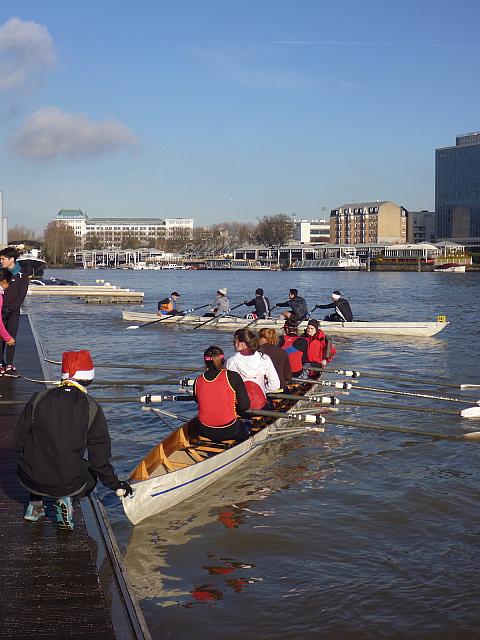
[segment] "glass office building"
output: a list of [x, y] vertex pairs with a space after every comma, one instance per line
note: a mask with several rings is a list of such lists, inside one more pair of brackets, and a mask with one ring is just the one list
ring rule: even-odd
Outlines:
[[436, 149], [435, 182], [435, 204], [437, 227], [437, 238], [441, 239], [450, 238], [480, 238], [480, 132], [457, 136], [455, 146]]

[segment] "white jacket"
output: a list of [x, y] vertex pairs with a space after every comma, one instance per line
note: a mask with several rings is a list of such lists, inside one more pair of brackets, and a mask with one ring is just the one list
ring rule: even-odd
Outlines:
[[237, 352], [226, 361], [226, 369], [238, 372], [244, 381], [252, 381], [259, 385], [264, 393], [275, 391], [280, 389], [280, 381], [278, 375], [271, 359], [268, 355], [262, 353], [258, 351], [251, 355], [243, 355]]

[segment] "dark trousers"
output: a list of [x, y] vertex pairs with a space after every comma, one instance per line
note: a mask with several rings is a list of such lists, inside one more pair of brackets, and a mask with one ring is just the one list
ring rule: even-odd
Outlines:
[[[70, 497], [80, 499], [85, 497], [89, 495], [93, 490], [96, 486], [97, 480], [96, 476], [89, 470], [87, 480], [85, 485], [82, 490], [78, 493], [76, 493]], [[44, 497], [44, 496], [32, 493], [30, 493], [30, 502], [42, 502]]]
[[[9, 334], [14, 338], [16, 338], [18, 332], [19, 320], [20, 312], [13, 312], [8, 317], [3, 320], [5, 326]], [[15, 351], [15, 345], [9, 346], [1, 339], [2, 358], [2, 362], [6, 365], [12, 365], [14, 357]]]
[[206, 426], [199, 422], [197, 424], [197, 434], [206, 437], [215, 442], [226, 440], [235, 440], [239, 442], [246, 440], [249, 436], [249, 428], [246, 424], [239, 420], [238, 420], [233, 424], [226, 427], [221, 427], [215, 428]]

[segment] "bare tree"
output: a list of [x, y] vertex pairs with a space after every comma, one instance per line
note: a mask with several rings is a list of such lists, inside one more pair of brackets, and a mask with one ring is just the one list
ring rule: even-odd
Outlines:
[[69, 252], [74, 250], [76, 246], [76, 241], [74, 232], [72, 228], [60, 222], [52, 221], [46, 226], [44, 233], [45, 254], [46, 258], [50, 263], [57, 264], [65, 260]]
[[93, 233], [88, 233], [86, 239], [86, 241], [84, 247], [87, 250], [98, 250], [103, 248], [101, 239], [97, 234]]
[[290, 216], [286, 214], [277, 214], [269, 216], [266, 215], [260, 218], [255, 230], [254, 236], [256, 241], [266, 246], [280, 246], [286, 244], [293, 236], [294, 228], [294, 224]]
[[28, 243], [28, 241], [38, 241], [37, 233], [23, 225], [15, 225], [8, 230], [8, 239], [10, 244], [18, 242]]

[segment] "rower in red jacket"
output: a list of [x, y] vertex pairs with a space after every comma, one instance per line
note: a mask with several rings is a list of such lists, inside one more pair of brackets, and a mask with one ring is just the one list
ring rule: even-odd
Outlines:
[[249, 435], [248, 428], [237, 416], [250, 408], [250, 400], [242, 378], [237, 372], [225, 369], [224, 353], [219, 347], [211, 346], [204, 351], [205, 373], [196, 378], [194, 386], [194, 397], [198, 405], [198, 422], [197, 429], [199, 434], [214, 441], [231, 440], [244, 441]]
[[[332, 342], [319, 327], [319, 323], [315, 318], [308, 321], [304, 336], [308, 342], [307, 358], [308, 362], [317, 366], [324, 367], [330, 362], [336, 353], [336, 349]], [[309, 371], [309, 377], [314, 378], [318, 378], [320, 374], [315, 371]]]

